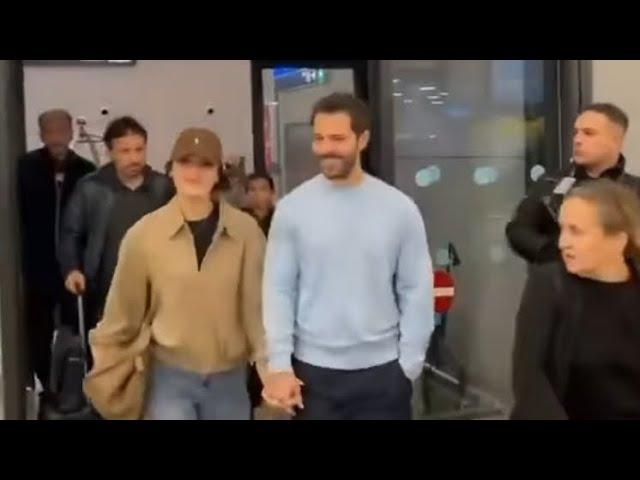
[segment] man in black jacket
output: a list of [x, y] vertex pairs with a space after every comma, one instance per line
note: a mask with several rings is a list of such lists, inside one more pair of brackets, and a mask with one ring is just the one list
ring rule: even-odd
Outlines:
[[513, 250], [529, 263], [541, 264], [559, 259], [558, 241], [559, 231], [557, 215], [565, 194], [573, 187], [583, 182], [604, 178], [609, 178], [627, 185], [640, 193], [640, 178], [625, 172], [625, 158], [621, 152], [625, 136], [629, 123], [627, 115], [617, 106], [605, 103], [598, 103], [585, 108], [576, 120], [573, 144], [573, 163], [556, 175], [546, 175], [536, 182], [528, 196], [519, 204], [513, 218], [506, 227], [507, 238]]
[[145, 215], [161, 207], [171, 199], [174, 193], [173, 183], [167, 176], [152, 170], [146, 163], [147, 131], [132, 117], [122, 117], [110, 123], [103, 137], [112, 161], [79, 183], [70, 202], [64, 218], [61, 238], [60, 259], [67, 289], [74, 294], [85, 294], [87, 301], [87, 329], [93, 328], [101, 315], [117, 262], [120, 243], [128, 229]]
[[47, 389], [50, 370], [51, 345], [54, 327], [56, 310], [61, 323], [72, 324], [76, 321], [76, 313], [72, 296], [66, 292], [56, 253], [58, 246], [61, 217], [66, 209], [69, 198], [76, 184], [81, 178], [95, 170], [95, 166], [68, 147], [73, 137], [72, 116], [66, 111], [57, 109], [44, 112], [38, 118], [40, 134], [44, 147], [30, 152], [18, 160], [18, 190], [19, 212], [22, 230], [22, 262], [25, 284], [25, 299], [27, 326], [27, 335], [30, 347], [31, 366], [43, 387]]

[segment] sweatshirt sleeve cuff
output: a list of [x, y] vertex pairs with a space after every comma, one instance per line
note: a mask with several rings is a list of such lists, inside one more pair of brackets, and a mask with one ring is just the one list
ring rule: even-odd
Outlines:
[[291, 353], [281, 353], [283, 354], [272, 355], [269, 360], [269, 371], [271, 372], [288, 371], [292, 371], [291, 357]]
[[409, 359], [406, 355], [400, 357], [399, 362], [402, 369], [406, 377], [413, 382], [420, 376], [423, 370], [424, 366], [424, 355], [413, 356]]

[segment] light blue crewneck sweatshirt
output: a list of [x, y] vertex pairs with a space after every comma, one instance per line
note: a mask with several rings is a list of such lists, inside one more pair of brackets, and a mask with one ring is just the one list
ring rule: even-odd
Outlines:
[[406, 376], [413, 380], [420, 374], [434, 324], [433, 299], [433, 274], [423, 219], [415, 203], [399, 190], [369, 175], [357, 186], [338, 186], [319, 174], [279, 201], [271, 226], [267, 248], [263, 288], [263, 306], [270, 368], [274, 370], [290, 370], [292, 353], [299, 360], [319, 367], [349, 370], [364, 369], [399, 359]]

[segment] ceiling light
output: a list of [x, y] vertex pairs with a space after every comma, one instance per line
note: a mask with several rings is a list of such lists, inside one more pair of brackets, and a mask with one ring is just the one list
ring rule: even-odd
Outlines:
[[402, 97], [403, 95], [403, 93], [399, 92], [394, 92], [393, 95], [395, 97]]
[[420, 91], [431, 91], [436, 89], [436, 87], [432, 86], [422, 86], [424, 87], [420, 87]]

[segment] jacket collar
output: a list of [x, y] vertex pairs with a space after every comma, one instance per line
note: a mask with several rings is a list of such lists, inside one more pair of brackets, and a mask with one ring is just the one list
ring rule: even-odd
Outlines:
[[[626, 263], [629, 268], [631, 276], [630, 282], [631, 281], [635, 283], [640, 284], [640, 261], [633, 258], [626, 258]], [[558, 263], [561, 265], [561, 269], [566, 276], [578, 279], [583, 279], [585, 278], [580, 276], [569, 272], [563, 262], [559, 261]]]
[[[78, 155], [71, 149], [69, 149], [65, 158], [60, 164], [60, 171], [65, 172], [65, 173], [74, 167], [77, 161]], [[49, 151], [45, 146], [40, 149], [40, 154], [44, 161], [47, 166], [53, 169], [55, 169], [57, 162], [51, 155]]]
[[[616, 180], [625, 173], [626, 159], [621, 153], [615, 166], [608, 169], [601, 174], [599, 178], [608, 178]], [[575, 165], [574, 170], [574, 177], [579, 180], [583, 180], [591, 178], [588, 174], [585, 168], [581, 165]]]
[[[106, 183], [115, 188], [124, 187], [117, 174], [115, 166], [112, 160], [110, 162], [101, 167], [98, 172], [97, 175], [100, 180]], [[152, 173], [152, 169], [148, 164], [144, 168], [143, 172], [144, 180], [140, 188], [147, 187], [150, 181]]]
[[[174, 196], [169, 202], [162, 213], [163, 230], [169, 238], [173, 238], [182, 228], [186, 227], [187, 223], [181, 210], [177, 196]], [[220, 232], [228, 235], [233, 238], [237, 238], [238, 228], [231, 211], [232, 207], [225, 201], [221, 199], [219, 202], [219, 212], [218, 227]]]

